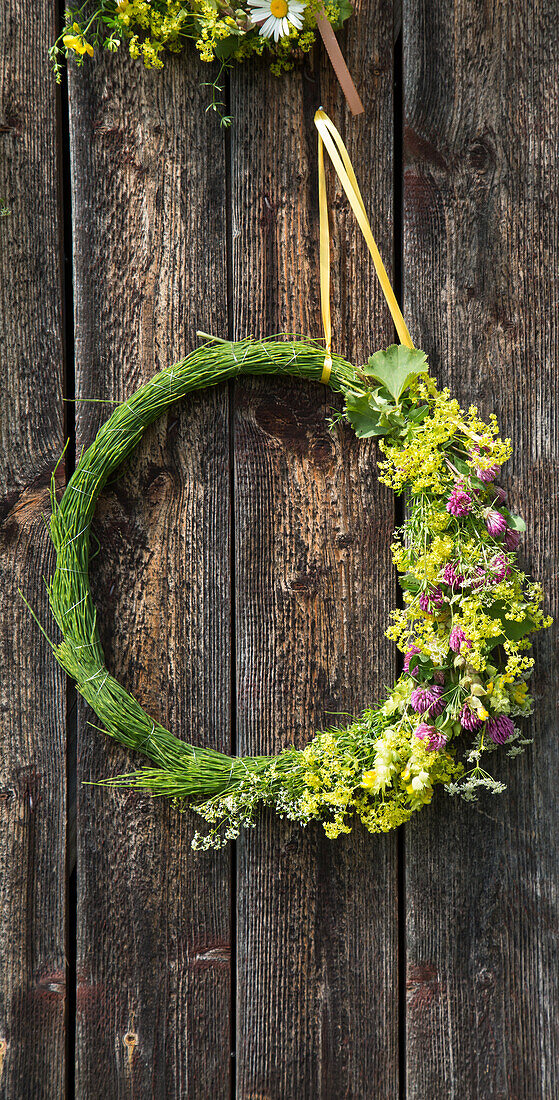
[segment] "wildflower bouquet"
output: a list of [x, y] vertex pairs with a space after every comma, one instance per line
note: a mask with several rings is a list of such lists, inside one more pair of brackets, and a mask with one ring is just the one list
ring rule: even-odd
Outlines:
[[213, 92], [211, 107], [220, 114], [222, 123], [229, 124], [231, 119], [223, 113], [225, 105], [220, 98], [222, 76], [225, 69], [254, 55], [268, 55], [272, 72], [277, 75], [293, 68], [294, 63], [313, 47], [318, 22], [324, 19], [335, 29], [339, 28], [352, 12], [351, 0], [241, 0], [235, 5], [223, 0], [94, 0], [80, 7], [69, 7], [66, 11], [64, 28], [49, 52], [57, 80], [61, 80], [62, 64], [72, 54], [80, 65], [100, 47], [114, 52], [124, 45], [133, 59], [141, 59], [147, 68], [163, 68], [165, 52], [180, 53], [189, 39], [194, 42], [202, 61], [220, 63], [218, 78], [208, 82]]

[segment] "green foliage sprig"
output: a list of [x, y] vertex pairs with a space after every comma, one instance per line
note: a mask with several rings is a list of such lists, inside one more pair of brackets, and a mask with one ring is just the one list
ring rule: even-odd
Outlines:
[[144, 789], [198, 810], [211, 829], [194, 840], [197, 847], [218, 846], [253, 824], [258, 807], [265, 806], [302, 825], [318, 819], [330, 838], [349, 831], [356, 815], [372, 833], [392, 829], [430, 801], [437, 784], [472, 800], [481, 786], [497, 794], [505, 788], [481, 764], [501, 744], [514, 756], [528, 743], [515, 722], [532, 711], [526, 682], [531, 672], [530, 635], [551, 623], [542, 610], [542, 590], [520, 570], [515, 552], [525, 524], [506, 507], [506, 493], [495, 480], [511, 451], [510, 441], [500, 439], [494, 416], [485, 424], [473, 406], [466, 412], [428, 375], [425, 354], [394, 345], [357, 370], [335, 355], [328, 386], [344, 395], [344, 417], [362, 437], [381, 436], [380, 480], [408, 497], [407, 520], [394, 537], [393, 558], [400, 573], [404, 607], [394, 610], [388, 633], [404, 655], [403, 670], [387, 697], [345, 728], [319, 732], [302, 751], [290, 747], [278, 755], [236, 758], [184, 743], [149, 716], [106, 669], [89, 582], [90, 527], [99, 494], [108, 480], [133, 450], [148, 425], [189, 392], [246, 374], [275, 374], [320, 381], [325, 351], [310, 341], [212, 341], [149, 381], [114, 411], [80, 461], [59, 504], [53, 484], [50, 534], [58, 555], [48, 597], [63, 640], [52, 645], [57, 658], [96, 713], [106, 733], [150, 759], [151, 767], [105, 781], [112, 785]]

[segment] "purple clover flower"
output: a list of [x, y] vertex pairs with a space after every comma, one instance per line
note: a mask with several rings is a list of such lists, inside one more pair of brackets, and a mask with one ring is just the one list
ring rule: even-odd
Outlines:
[[[477, 468], [475, 472], [478, 479], [486, 483], [493, 482], [497, 476], [498, 478], [500, 471], [500, 464], [494, 464], [487, 469]], [[486, 447], [482, 449], [477, 445], [475, 445], [470, 452], [472, 459], [476, 460], [476, 457], [482, 454], [487, 455], [488, 452]]]
[[478, 479], [486, 483], [492, 482], [499, 476], [500, 470], [500, 465], [494, 465], [486, 469], [476, 469], [476, 475]]
[[422, 611], [432, 614], [443, 605], [443, 594], [439, 586], [435, 586], [424, 592], [422, 592], [419, 598], [419, 604]]
[[464, 642], [469, 647], [471, 647], [471, 642], [467, 637], [463, 629], [458, 626], [454, 626], [450, 632], [449, 641], [449, 645], [453, 652], [459, 653]]
[[410, 664], [411, 658], [415, 655], [420, 654], [421, 650], [415, 644], [411, 644], [409, 648], [404, 655], [403, 668], [404, 673], [414, 676], [417, 674], [415, 668], [410, 674]]
[[507, 497], [507, 492], [503, 487], [495, 485], [492, 491], [495, 503], [502, 504], [506, 501]]
[[414, 731], [415, 736], [420, 740], [427, 743], [427, 749], [430, 751], [437, 751], [445, 746], [448, 738], [434, 727], [425, 723], [420, 723]]
[[514, 722], [507, 716], [501, 715], [487, 721], [486, 728], [488, 735], [495, 744], [501, 745], [510, 739], [514, 732]]
[[456, 517], [463, 517], [469, 514], [472, 508], [472, 498], [469, 492], [465, 490], [462, 486], [457, 485], [451, 493], [446, 506], [447, 511]]
[[504, 537], [504, 545], [508, 551], [515, 551], [519, 545], [521, 537], [520, 532], [509, 528], [507, 528]]
[[430, 739], [428, 747], [430, 751], [437, 751], [441, 749], [446, 745], [447, 741], [446, 735], [441, 732], [436, 730], [434, 735]]
[[442, 578], [444, 583], [453, 588], [459, 587], [463, 584], [464, 578], [462, 574], [458, 573], [456, 563], [449, 563], [443, 568]]
[[501, 513], [494, 509], [487, 509], [484, 513], [486, 526], [488, 533], [494, 537], [504, 534], [507, 528], [505, 517]]
[[426, 723], [421, 723], [414, 729], [414, 734], [420, 741], [429, 741], [436, 731], [434, 727]]
[[463, 729], [471, 732], [475, 732], [481, 727], [482, 723], [473, 710], [465, 703], [459, 717], [460, 723]]
[[430, 685], [419, 686], [412, 691], [410, 697], [410, 701], [412, 706], [416, 712], [421, 714], [428, 713], [430, 717], [435, 717], [441, 713], [444, 708], [444, 703], [441, 697], [443, 693], [443, 687], [439, 685], [434, 684]]

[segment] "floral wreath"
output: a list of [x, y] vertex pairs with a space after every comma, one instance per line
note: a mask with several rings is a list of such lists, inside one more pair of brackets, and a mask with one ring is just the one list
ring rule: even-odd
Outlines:
[[[194, 847], [218, 847], [255, 822], [256, 808], [269, 805], [281, 816], [303, 825], [318, 819], [330, 838], [349, 832], [356, 816], [372, 834], [393, 829], [430, 802], [437, 784], [472, 801], [481, 787], [497, 793], [506, 788], [486, 771], [485, 760], [502, 745], [512, 757], [529, 743], [517, 723], [533, 709], [527, 683], [531, 671], [530, 636], [551, 623], [542, 608], [542, 589], [521, 570], [516, 554], [525, 523], [509, 509], [499, 472], [511, 453], [511, 440], [500, 438], [494, 415], [485, 424], [474, 405], [466, 411], [429, 375], [424, 352], [414, 348], [376, 247], [345, 146], [326, 114], [319, 110], [315, 119], [319, 134], [322, 305], [327, 348], [308, 340], [230, 342], [211, 338], [182, 361], [156, 375], [113, 411], [78, 465], [59, 503], [56, 499], [53, 474], [50, 534], [57, 554], [55, 571], [48, 588], [51, 607], [63, 637], [53, 651], [111, 737], [148, 757], [152, 766], [103, 781], [113, 786], [139, 788], [195, 809], [211, 826], [205, 835], [195, 834]], [[89, 581], [90, 528], [99, 494], [153, 421], [190, 392], [241, 376], [268, 374], [322, 382], [344, 397], [343, 411], [335, 412], [333, 422], [348, 421], [359, 438], [377, 437], [382, 455], [379, 480], [407, 498], [407, 520], [395, 534], [392, 550], [404, 598], [386, 632], [403, 655], [402, 673], [387, 696], [346, 727], [317, 733], [303, 749], [288, 748], [274, 756], [234, 757], [183, 742], [148, 715], [106, 668]], [[365, 236], [401, 340], [357, 368], [332, 353], [329, 312], [329, 250], [323, 151], [326, 147]]]
[[132, 58], [141, 59], [147, 68], [162, 68], [164, 53], [180, 53], [188, 40], [193, 41], [202, 61], [220, 63], [218, 77], [205, 83], [213, 90], [209, 107], [218, 113], [222, 125], [229, 126], [232, 120], [225, 112], [222, 78], [228, 68], [255, 55], [269, 57], [271, 70], [276, 76], [293, 68], [295, 63], [313, 48], [318, 28], [353, 113], [360, 114], [363, 108], [334, 34], [352, 13], [352, 0], [240, 0], [235, 5], [223, 0], [96, 0], [92, 8], [91, 3], [66, 8], [63, 30], [49, 51], [57, 81], [61, 80], [63, 62], [72, 55], [79, 65], [99, 47], [115, 52], [124, 44]]

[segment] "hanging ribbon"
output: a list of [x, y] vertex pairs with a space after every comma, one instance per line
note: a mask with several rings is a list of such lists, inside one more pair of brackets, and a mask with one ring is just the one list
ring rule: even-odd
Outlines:
[[353, 116], [364, 112], [364, 108], [342, 53], [338, 42], [331, 24], [324, 13], [324, 8], [317, 16], [317, 25], [334, 70]]
[[332, 367], [331, 350], [330, 264], [330, 244], [328, 210], [324, 160], [324, 149], [326, 149], [360, 227], [371, 255], [375, 269], [401, 343], [410, 348], [414, 346], [374, 239], [350, 158], [339, 132], [323, 110], [319, 108], [314, 119], [318, 132], [319, 215], [320, 221], [320, 282], [321, 306], [326, 352], [321, 381], [328, 383]]

